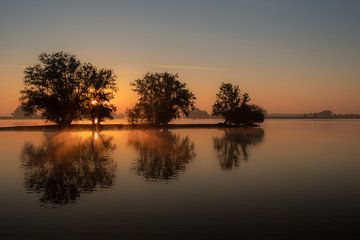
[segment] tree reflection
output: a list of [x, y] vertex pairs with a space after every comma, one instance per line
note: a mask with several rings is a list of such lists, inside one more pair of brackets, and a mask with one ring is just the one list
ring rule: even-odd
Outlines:
[[194, 143], [190, 141], [188, 137], [182, 137], [169, 131], [152, 130], [148, 130], [143, 132], [130, 132], [128, 144], [134, 147], [138, 153], [138, 157], [134, 164], [133, 170], [139, 175], [143, 175], [147, 181], [165, 181], [177, 178], [179, 174], [185, 170], [186, 164], [190, 162], [195, 156], [194, 147]]
[[61, 132], [63, 133], [48, 133], [44, 135], [42, 144], [36, 146], [32, 143], [25, 143], [22, 152], [22, 162], [25, 173], [25, 187], [30, 192], [35, 192], [41, 194], [40, 202], [45, 205], [49, 204], [58, 205], [62, 205], [74, 202], [79, 198], [81, 193], [93, 191], [99, 188], [106, 188], [112, 186], [115, 176], [116, 165], [111, 156], [111, 154], [115, 147], [112, 143], [112, 138], [99, 135], [96, 131], [89, 136], [83, 136], [79, 133]]
[[259, 143], [263, 140], [264, 134], [264, 130], [261, 128], [244, 128], [240, 129], [225, 129], [223, 137], [215, 137], [213, 141], [214, 145], [213, 146], [216, 151], [220, 166], [224, 170], [230, 170], [239, 166], [239, 165], [242, 160], [247, 161], [249, 156], [248, 149], [249, 146], [253, 146]]

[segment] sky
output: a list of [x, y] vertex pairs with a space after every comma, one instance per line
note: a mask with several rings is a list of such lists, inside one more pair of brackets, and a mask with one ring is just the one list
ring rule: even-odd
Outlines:
[[74, 54], [83, 62], [90, 62], [98, 66], [113, 69], [118, 77], [119, 91], [114, 101], [120, 113], [135, 103], [136, 95], [131, 91], [130, 82], [141, 77], [148, 71], [155, 72], [166, 71], [177, 73], [197, 97], [196, 106], [210, 112], [217, 91], [221, 82], [229, 82], [240, 86], [241, 91], [249, 93], [253, 103], [262, 106], [271, 113], [295, 113], [314, 112], [328, 109], [340, 113], [360, 113], [360, 1], [342, 0], [236, 0], [172, 0], [86, 1], [74, 0], [70, 1], [42, 0], [23, 1], [13, 0], [0, 0], [0, 115], [10, 114], [19, 104], [20, 91], [23, 87], [23, 74], [24, 68], [38, 63], [38, 54], [45, 52], [65, 51]]

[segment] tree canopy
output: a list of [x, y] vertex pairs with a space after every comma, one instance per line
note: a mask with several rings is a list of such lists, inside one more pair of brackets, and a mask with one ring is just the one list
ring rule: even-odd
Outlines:
[[84, 93], [82, 101], [83, 106], [81, 107], [82, 116], [88, 119], [95, 120], [93, 119], [97, 118], [98, 122], [102, 122], [107, 118], [112, 120], [112, 113], [116, 111], [115, 105], [110, 103], [110, 102], [115, 96], [117, 90], [116, 83], [116, 76], [112, 70], [103, 68], [99, 69], [90, 63], [82, 64], [81, 70], [79, 72], [80, 78], [85, 80], [84, 82], [86, 91], [82, 92]]
[[220, 87], [219, 91], [216, 95], [216, 100], [212, 108], [213, 110], [213, 116], [222, 116], [225, 120], [225, 124], [250, 125], [252, 125], [256, 123], [260, 123], [264, 121], [264, 110], [260, 107], [256, 105], [249, 104], [250, 98], [247, 93], [241, 94], [239, 86], [235, 85], [235, 86], [230, 83], [222, 83]]
[[132, 124], [166, 125], [173, 119], [179, 118], [183, 115], [188, 116], [189, 112], [193, 110], [195, 98], [194, 94], [187, 88], [186, 84], [181, 82], [177, 74], [173, 74], [166, 72], [161, 73], [148, 73], [141, 79], [136, 80], [130, 85], [134, 87], [134, 90], [138, 95], [138, 101], [132, 109], [128, 109], [127, 113], [129, 122]]
[[[110, 104], [110, 100], [114, 98], [114, 94], [117, 90], [116, 85], [116, 77], [112, 70], [108, 69], [98, 69], [90, 63], [82, 64], [74, 55], [63, 52], [51, 53], [53, 54], [44, 53], [39, 55], [40, 64], [28, 67], [25, 70], [24, 83], [25, 87], [21, 92], [21, 99], [22, 107], [26, 113], [31, 114], [35, 112], [39, 113], [46, 119], [62, 126], [66, 126], [70, 125], [72, 121], [85, 118], [90, 119], [94, 119], [94, 111], [96, 109], [99, 120], [111, 117], [111, 112], [115, 111], [115, 106]], [[95, 99], [96, 101], [96, 108], [90, 103]]]

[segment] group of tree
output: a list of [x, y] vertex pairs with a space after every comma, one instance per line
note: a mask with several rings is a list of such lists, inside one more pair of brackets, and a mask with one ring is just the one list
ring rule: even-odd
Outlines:
[[[143, 79], [138, 79], [131, 83], [138, 95], [139, 99], [135, 106], [127, 111], [128, 120], [132, 124], [167, 125], [172, 120], [184, 116], [188, 117], [189, 113], [195, 109], [194, 104], [196, 99], [193, 93], [187, 88], [186, 84], [181, 82], [178, 75], [166, 72], [162, 73], [147, 73]], [[225, 120], [225, 124], [230, 125], [232, 124], [246, 126], [253, 125], [264, 121], [265, 111], [257, 105], [249, 104], [250, 98], [247, 93], [241, 94], [239, 86], [235, 86], [229, 83], [222, 83], [219, 91], [216, 95], [217, 99], [213, 107], [213, 116], [222, 116]]]
[[219, 91], [216, 95], [216, 101], [212, 107], [214, 116], [222, 116], [225, 120], [225, 124], [246, 125], [244, 126], [253, 125], [256, 123], [260, 123], [264, 121], [265, 111], [260, 107], [256, 105], [249, 104], [250, 98], [247, 93], [241, 94], [239, 86], [235, 86], [229, 83], [222, 83]]
[[[50, 54], [44, 53], [39, 56], [40, 63], [25, 69], [24, 83], [25, 87], [21, 92], [21, 101], [23, 110], [28, 114], [38, 113], [45, 119], [62, 126], [69, 126], [73, 120], [89, 119], [100, 122], [107, 118], [111, 118], [116, 109], [114, 105], [110, 102], [114, 97], [117, 90], [116, 83], [116, 77], [112, 69], [98, 68], [89, 63], [82, 64], [75, 56], [64, 52]], [[194, 105], [196, 97], [179, 78], [178, 74], [164, 73], [147, 73], [143, 78], [134, 80], [131, 85], [138, 96], [138, 100], [135, 105], [126, 111], [129, 123], [162, 126], [166, 125], [172, 120], [183, 116], [188, 117], [189, 113], [195, 109]], [[222, 83], [213, 106], [213, 116], [222, 116], [225, 120], [225, 124], [250, 125], [264, 121], [264, 109], [255, 105], [249, 104], [250, 98], [247, 93], [241, 94], [239, 87], [228, 83]]]
[[115, 106], [109, 102], [114, 98], [117, 89], [116, 84], [116, 76], [112, 70], [103, 68], [98, 68], [90, 63], [82, 63], [73, 55], [63, 52], [58, 52], [53, 54], [42, 53], [39, 57], [40, 63], [26, 68], [24, 80], [25, 87], [21, 92], [21, 102], [23, 110], [28, 114], [38, 113], [44, 118], [61, 126], [69, 126], [73, 120], [89, 119], [100, 122], [107, 118], [112, 118], [111, 113], [116, 110]]
[[181, 82], [178, 75], [166, 72], [162, 73], [147, 73], [144, 78], [135, 80], [131, 85], [135, 88], [132, 89], [137, 93], [139, 98], [135, 106], [127, 111], [129, 122], [135, 124], [167, 125], [172, 119], [180, 118], [182, 116], [187, 116], [194, 108], [194, 103], [196, 99], [193, 93], [187, 89], [186, 84]]

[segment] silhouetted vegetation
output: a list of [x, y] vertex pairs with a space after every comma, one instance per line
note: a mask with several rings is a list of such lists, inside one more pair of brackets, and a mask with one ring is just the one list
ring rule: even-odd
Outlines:
[[216, 150], [220, 166], [224, 170], [230, 170], [238, 167], [241, 161], [247, 161], [249, 156], [248, 147], [255, 145], [259, 143], [263, 140], [264, 134], [264, 130], [260, 128], [244, 128], [240, 129], [224, 129], [224, 136], [220, 138], [216, 136], [213, 141], [214, 143], [214, 149]]
[[[75, 120], [88, 119], [92, 120], [93, 125], [99, 123], [107, 118], [112, 119], [116, 108], [110, 101], [114, 98], [117, 90], [116, 83], [116, 77], [111, 69], [100, 69], [89, 63], [82, 64], [75, 56], [64, 52], [59, 52], [51, 54], [44, 53], [39, 56], [40, 63], [25, 69], [24, 83], [26, 87], [21, 92], [21, 108], [27, 115], [39, 114], [44, 118], [66, 128]], [[184, 116], [188, 117], [190, 113], [194, 116], [207, 117], [207, 113], [199, 110], [195, 111], [194, 103], [196, 99], [193, 93], [187, 88], [186, 84], [181, 82], [177, 74], [164, 73], [148, 73], [141, 79], [136, 80], [130, 84], [138, 96], [138, 101], [133, 108], [127, 110], [128, 121], [132, 124], [144, 124], [158, 126], [166, 126], [172, 120]], [[213, 116], [222, 116], [225, 120], [225, 124], [231, 124], [247, 126], [264, 121], [264, 110], [256, 105], [248, 104], [250, 100], [248, 93], [241, 94], [238, 86], [234, 86], [229, 83], [222, 83], [213, 108]]]
[[200, 110], [199, 108], [195, 108], [194, 110], [189, 113], [188, 117], [192, 119], [207, 119], [212, 117], [204, 110]]
[[112, 113], [116, 111], [116, 106], [110, 103], [110, 102], [115, 96], [117, 90], [116, 83], [116, 77], [113, 71], [109, 69], [103, 69], [105, 68], [98, 69], [90, 63], [87, 63], [82, 65], [81, 69], [78, 74], [81, 74], [80, 78], [84, 80], [85, 87], [84, 85], [85, 90], [83, 93], [82, 101], [81, 116], [94, 122], [95, 118], [99, 123], [107, 119], [113, 119]]
[[109, 103], [117, 89], [116, 86], [116, 78], [112, 70], [106, 69], [98, 69], [90, 63], [83, 64], [73, 55], [63, 52], [58, 52], [52, 54], [44, 53], [39, 56], [40, 64], [25, 68], [25, 74], [24, 81], [25, 87], [21, 92], [21, 101], [23, 110], [29, 114], [39, 113], [46, 119], [62, 126], [69, 126], [72, 121], [84, 118], [93, 120], [96, 116], [101, 121], [105, 118], [112, 118], [111, 113], [115, 110], [115, 106]]
[[179, 174], [185, 170], [185, 166], [195, 157], [194, 147], [194, 143], [191, 142], [188, 137], [182, 137], [167, 130], [162, 131], [160, 130], [149, 130], [142, 132], [132, 132], [129, 136], [129, 145], [134, 147], [138, 153], [138, 158], [135, 163], [133, 170], [137, 172], [137, 174], [145, 177], [145, 179], [151, 181], [168, 180], [176, 178]]
[[260, 123], [264, 121], [264, 110], [260, 107], [255, 105], [249, 104], [250, 98], [247, 93], [241, 94], [239, 87], [235, 85], [235, 86], [229, 83], [222, 83], [219, 91], [216, 95], [216, 101], [213, 106], [213, 116], [222, 116], [225, 120], [225, 124], [233, 124], [247, 126], [252, 125], [256, 123]]
[[23, 106], [18, 106], [11, 115], [13, 118], [20, 119], [37, 119], [41, 117], [37, 115], [35, 114], [37, 113], [32, 114], [32, 115], [25, 113], [22, 107]]
[[285, 119], [356, 119], [360, 118], [360, 114], [352, 113], [335, 113], [330, 110], [323, 110], [319, 112], [303, 113], [271, 113], [267, 114], [266, 118]]
[[127, 111], [128, 119], [131, 124], [137, 124], [166, 125], [173, 119], [179, 118], [183, 115], [188, 116], [189, 112], [194, 109], [194, 102], [196, 98], [192, 92], [187, 89], [186, 84], [181, 82], [177, 74], [173, 74], [166, 72], [162, 73], [147, 73], [143, 79], [137, 79], [130, 85], [134, 87], [133, 90], [137, 93], [139, 98], [138, 101], [133, 108]]
[[62, 133], [49, 133], [44, 136], [43, 142], [40, 146], [36, 146], [32, 143], [25, 143], [22, 152], [22, 161], [25, 174], [25, 186], [28, 192], [35, 192], [41, 195], [40, 202], [45, 205], [50, 204], [56, 206], [75, 202], [80, 196], [82, 192], [94, 191], [98, 188], [106, 188], [112, 186], [115, 176], [116, 165], [111, 157], [111, 153], [115, 148], [111, 138], [107, 138], [95, 132], [93, 136], [85, 137], [68, 132]]

